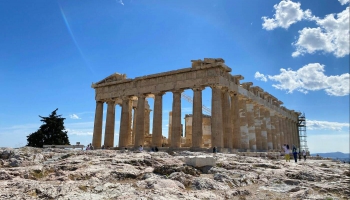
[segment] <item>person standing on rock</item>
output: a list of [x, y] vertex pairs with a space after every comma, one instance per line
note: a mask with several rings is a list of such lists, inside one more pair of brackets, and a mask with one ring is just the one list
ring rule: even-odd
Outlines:
[[290, 157], [289, 152], [290, 154], [289, 149], [289, 145], [287, 144], [288, 145], [284, 144], [283, 147], [285, 154], [285, 156], [286, 162], [290, 162]]
[[293, 152], [293, 158], [294, 156], [295, 163], [297, 163], [297, 159], [298, 153], [295, 147], [293, 145], [293, 150], [292, 154]]
[[306, 153], [304, 149], [302, 152], [302, 153], [304, 160], [305, 162], [306, 160]]
[[215, 145], [213, 148], [213, 153], [217, 153], [217, 149]]
[[142, 145], [140, 145], [139, 150], [141, 153], [143, 150], [143, 149]]

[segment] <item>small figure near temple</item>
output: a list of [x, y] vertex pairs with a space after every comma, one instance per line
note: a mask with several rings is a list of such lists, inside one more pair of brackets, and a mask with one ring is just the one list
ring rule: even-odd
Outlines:
[[143, 151], [143, 146], [141, 144], [138, 150], [141, 152]]
[[213, 153], [217, 153], [217, 149], [215, 145], [213, 148]]

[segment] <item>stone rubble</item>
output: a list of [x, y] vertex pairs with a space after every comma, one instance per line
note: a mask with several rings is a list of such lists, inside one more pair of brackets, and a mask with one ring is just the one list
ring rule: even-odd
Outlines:
[[[0, 148], [0, 199], [114, 199], [187, 199], [191, 200], [198, 199], [350, 199], [350, 179], [349, 164], [325, 160], [311, 160], [287, 163], [284, 159], [274, 159], [242, 156], [235, 154], [225, 154], [219, 153], [215, 154], [198, 152], [172, 152], [172, 156], [165, 152], [126, 152], [110, 150], [96, 150], [90, 151], [55, 149], [43, 149], [27, 147], [17, 149]], [[189, 157], [202, 156], [214, 157], [216, 161], [216, 166], [196, 167], [185, 164], [184, 160]]]

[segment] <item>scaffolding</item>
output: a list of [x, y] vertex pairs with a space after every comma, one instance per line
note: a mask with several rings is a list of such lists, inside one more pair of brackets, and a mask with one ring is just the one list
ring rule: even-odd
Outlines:
[[298, 121], [298, 129], [299, 137], [300, 151], [305, 150], [305, 152], [309, 152], [309, 150], [307, 144], [307, 139], [306, 126], [306, 122], [305, 113], [304, 113], [300, 115], [299, 114]]
[[[211, 109], [208, 108], [203, 105], [202, 106], [202, 112], [210, 116], [211, 114]], [[186, 100], [192, 104], [193, 104], [193, 99], [189, 96], [188, 96], [183, 93], [181, 93], [181, 96]]]

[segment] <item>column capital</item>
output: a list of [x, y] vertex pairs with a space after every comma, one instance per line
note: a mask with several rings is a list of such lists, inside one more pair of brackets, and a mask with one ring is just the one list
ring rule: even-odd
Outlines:
[[233, 97], [233, 96], [237, 96], [238, 95], [236, 91], [228, 91], [230, 96]]
[[128, 96], [124, 96], [120, 98], [124, 101], [125, 100], [131, 100], [132, 97]]
[[221, 89], [223, 86], [217, 84], [214, 84], [209, 86], [211, 89]]
[[204, 86], [195, 86], [197, 87], [193, 87], [192, 90], [195, 91], [200, 91], [204, 90]]
[[170, 91], [173, 93], [180, 93], [180, 94], [185, 90], [183, 89], [175, 89]]
[[166, 93], [163, 91], [159, 91], [161, 92], [154, 93], [154, 96], [162, 96]]
[[221, 90], [223, 92], [228, 92], [229, 91], [228, 87], [222, 87]]
[[147, 96], [147, 94], [145, 94], [141, 93], [137, 95], [137, 98], [146, 98]]

